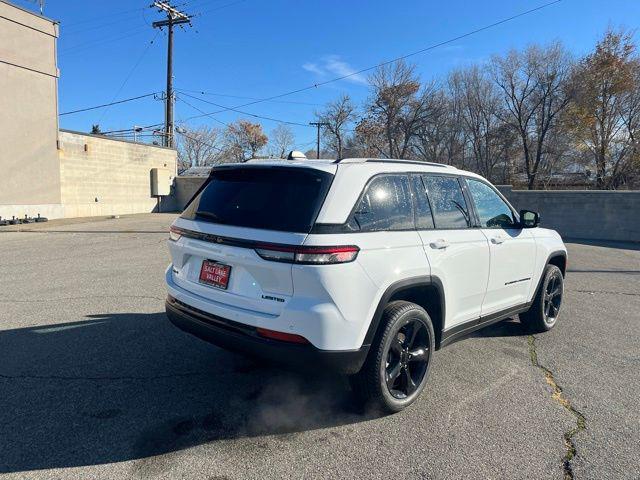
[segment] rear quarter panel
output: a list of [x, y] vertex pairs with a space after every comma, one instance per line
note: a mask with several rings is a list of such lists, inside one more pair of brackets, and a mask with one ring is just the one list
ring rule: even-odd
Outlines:
[[[361, 249], [354, 263], [358, 266], [357, 274], [344, 275], [339, 269], [332, 271], [331, 266], [315, 267], [322, 272], [321, 285], [331, 297], [346, 321], [350, 326], [349, 330], [352, 337], [349, 341], [353, 348], [360, 348], [379, 302], [389, 286], [400, 280], [430, 275], [430, 269], [418, 231], [393, 231], [391, 232], [369, 232], [338, 234], [312, 234], [308, 236], [305, 245], [356, 245]], [[300, 293], [298, 282], [304, 268], [294, 267], [294, 282], [295, 298]]]

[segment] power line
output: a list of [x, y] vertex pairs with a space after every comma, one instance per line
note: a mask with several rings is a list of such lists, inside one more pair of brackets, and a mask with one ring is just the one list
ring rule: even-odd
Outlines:
[[[202, 94], [200, 95], [215, 96], [238, 99], [251, 100], [261, 100], [256, 97], [234, 95], [191, 89], [176, 88], [177, 91], [195, 93]], [[322, 106], [321, 104], [308, 102], [292, 101], [282, 100], [280, 101], [276, 100], [271, 101], [275, 103], [289, 104], [309, 106]]]
[[108, 107], [114, 105], [128, 102], [148, 97], [158, 94], [162, 92], [153, 92], [147, 94], [111, 102], [106, 104], [99, 105], [61, 113], [58, 115], [61, 116], [68, 115], [82, 112], [101, 108]]
[[247, 0], [236, 0], [238, 1], [231, 2], [217, 7], [212, 9], [206, 10], [197, 13], [193, 15], [195, 16], [201, 16], [206, 13], [209, 13], [223, 9], [237, 4], [245, 2]]
[[[207, 116], [228, 111], [233, 111], [240, 114], [252, 117], [275, 122], [285, 124], [293, 125], [298, 126], [309, 127], [310, 125], [305, 123], [283, 120], [271, 117], [254, 114], [231, 107], [227, 107], [216, 103], [208, 101], [186, 93], [183, 91], [180, 93], [183, 95], [211, 105], [216, 106], [222, 110], [208, 114], [202, 111], [202, 114]], [[186, 121], [192, 118], [197, 118], [195, 117], [190, 117], [184, 121]]]
[[87, 48], [120, 40], [128, 38], [142, 34], [146, 29], [148, 27], [137, 27], [131, 30], [127, 30], [125, 35], [114, 36], [107, 36], [97, 39], [92, 40], [87, 42], [80, 43], [60, 50], [60, 53], [64, 53], [66, 56], [83, 50]]
[[[553, 0], [553, 1], [492, 23], [440, 42], [436, 43], [424, 48], [395, 58], [387, 61], [333, 78], [297, 89], [246, 103], [227, 109], [231, 110], [281, 98], [287, 96], [318, 88], [325, 85], [352, 77], [375, 69], [437, 48], [471, 36], [543, 9], [550, 6], [561, 2], [563, 0]], [[195, 116], [185, 120], [190, 120], [199, 117]], [[215, 113], [222, 113], [222, 111], [214, 112]]]
[[[213, 118], [213, 114], [208, 114], [206, 113], [202, 110], [197, 107], [196, 107], [180, 97], [176, 98], [190, 107], [204, 115], [209, 117], [213, 120], [228, 128], [228, 124], [214, 117]], [[185, 95], [187, 94], [182, 94]]]
[[144, 9], [145, 7], [140, 8], [131, 9], [118, 12], [114, 12], [110, 14], [92, 17], [68, 24], [65, 25], [66, 28], [80, 24], [89, 23], [93, 22], [97, 20], [102, 20], [108, 18], [119, 16], [130, 13], [138, 11]]
[[[118, 96], [129, 80], [151, 47], [160, 33], [160, 31], [155, 33], [152, 39], [147, 45], [138, 59], [131, 69], [118, 89], [111, 100], [113, 102], [117, 96]], [[99, 124], [102, 120], [107, 112], [110, 105], [107, 105], [105, 109], [101, 114], [99, 118], [97, 123]]]
[[197, 142], [208, 146], [222, 153], [226, 150], [223, 150], [225, 149], [215, 145], [187, 134], [185, 129], [176, 129], [177, 133], [185, 137]]
[[86, 26], [79, 29], [73, 29], [72, 27], [70, 32], [68, 29], [69, 27], [64, 28], [64, 36], [73, 35], [85, 32], [90, 31], [100, 30], [114, 25], [129, 22], [133, 20], [139, 23], [140, 19], [136, 17], [131, 17], [127, 19], [112, 20], [108, 22], [96, 25]]

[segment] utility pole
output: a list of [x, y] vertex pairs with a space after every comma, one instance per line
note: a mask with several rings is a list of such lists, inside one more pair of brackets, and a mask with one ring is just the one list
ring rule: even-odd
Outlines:
[[159, 12], [165, 12], [167, 16], [167, 20], [157, 21], [152, 24], [153, 28], [159, 28], [168, 27], [167, 62], [167, 73], [165, 99], [166, 103], [165, 114], [164, 146], [170, 147], [174, 147], [174, 106], [175, 98], [173, 90], [173, 29], [174, 25], [179, 25], [188, 23], [190, 25], [191, 16], [179, 10], [167, 2], [159, 1], [155, 1], [150, 7], [157, 8]]
[[318, 127], [317, 128], [317, 154], [316, 158], [319, 159], [320, 157], [320, 128], [323, 126], [328, 126], [329, 124], [325, 122], [310, 122], [309, 125]]

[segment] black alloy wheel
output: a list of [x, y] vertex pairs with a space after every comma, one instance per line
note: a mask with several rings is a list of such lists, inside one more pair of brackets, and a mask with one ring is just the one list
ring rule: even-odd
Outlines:
[[412, 395], [423, 381], [431, 354], [430, 347], [431, 343], [429, 331], [423, 323], [417, 319], [409, 319], [406, 324], [399, 329], [389, 346], [386, 363], [386, 384], [392, 396], [398, 399], [404, 399]]
[[550, 265], [546, 266], [540, 286], [537, 291], [531, 306], [528, 311], [520, 314], [520, 319], [526, 328], [533, 333], [539, 333], [549, 331], [556, 325], [562, 303], [564, 291], [564, 277], [561, 270], [555, 265]]
[[543, 302], [543, 309], [545, 321], [548, 324], [554, 324], [559, 313], [563, 294], [563, 280], [560, 270], [554, 271], [546, 286]]
[[426, 385], [432, 360], [432, 353], [435, 349], [435, 336], [432, 321], [426, 310], [417, 304], [402, 300], [389, 302], [384, 310], [379, 327], [362, 370], [357, 374], [350, 377], [353, 391], [363, 404], [375, 411], [390, 413], [399, 412], [413, 403], [420, 395]]

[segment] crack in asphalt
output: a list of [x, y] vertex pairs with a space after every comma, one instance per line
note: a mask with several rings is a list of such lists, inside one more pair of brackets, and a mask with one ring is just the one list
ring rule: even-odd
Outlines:
[[570, 401], [564, 393], [562, 387], [557, 383], [551, 370], [539, 363], [537, 353], [534, 335], [529, 335], [528, 341], [531, 364], [543, 371], [547, 384], [552, 388], [552, 399], [558, 403], [572, 415], [575, 416], [576, 426], [564, 432], [563, 437], [566, 450], [562, 460], [562, 466], [565, 480], [573, 480], [574, 476], [571, 462], [577, 456], [577, 449], [573, 437], [578, 433], [586, 429], [586, 419], [584, 415], [574, 408]]
[[0, 373], [0, 379], [11, 380], [34, 380], [89, 381], [124, 381], [147, 380], [158, 380], [172, 378], [180, 378], [194, 376], [209, 375], [210, 372], [196, 372], [188, 372], [169, 374], [145, 376], [75, 376], [53, 375], [33, 375], [29, 374], [9, 375]]
[[65, 297], [47, 299], [14, 300], [0, 299], [0, 303], [44, 303], [64, 301], [75, 300], [86, 300], [99, 298], [101, 299], [114, 298], [119, 299], [124, 298], [149, 299], [161, 301], [165, 300], [164, 298], [147, 295], [87, 295], [83, 296]]

